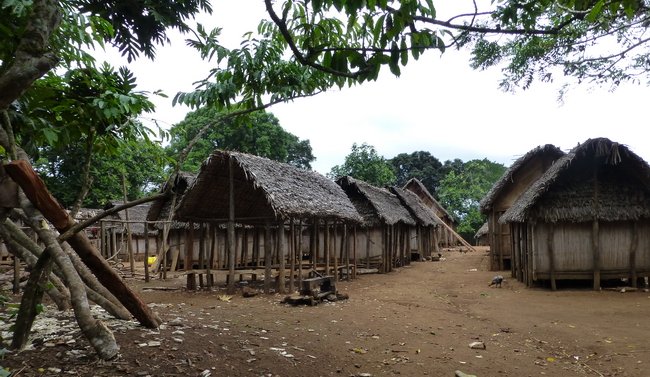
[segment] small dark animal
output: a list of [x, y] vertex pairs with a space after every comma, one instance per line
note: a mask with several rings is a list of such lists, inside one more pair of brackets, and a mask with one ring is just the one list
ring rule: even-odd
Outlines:
[[499, 275], [495, 276], [494, 276], [489, 286], [493, 286], [501, 288], [503, 280], [504, 280], [503, 276]]

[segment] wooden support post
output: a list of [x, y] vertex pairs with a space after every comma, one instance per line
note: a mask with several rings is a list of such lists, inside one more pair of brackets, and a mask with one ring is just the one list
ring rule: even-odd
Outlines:
[[290, 263], [289, 270], [290, 268], [289, 287], [289, 293], [293, 293], [295, 288], [295, 273], [296, 251], [295, 228], [294, 220], [292, 217], [290, 220], [290, 241], [288, 242], [289, 252], [289, 259]]
[[[206, 230], [205, 223], [200, 223], [199, 244], [199, 269], [202, 270], [205, 268], [205, 253], [206, 255], [205, 246], [205, 236]], [[204, 284], [203, 273], [199, 273], [199, 288], [203, 289], [205, 286]]]
[[327, 220], [324, 220], [324, 239], [323, 244], [324, 244], [325, 266], [325, 274], [328, 275], [330, 274], [330, 261], [331, 255], [330, 244], [331, 246], [330, 237], [330, 226]]
[[[132, 245], [132, 236], [131, 232], [129, 212], [128, 208], [124, 209], [125, 213], [127, 237], [127, 249], [128, 253], [131, 276], [133, 277], [135, 274], [135, 262]], [[122, 181], [123, 197], [124, 203], [128, 202], [126, 186], [126, 179], [125, 174], [122, 170]]]
[[149, 282], [150, 281], [149, 272], [149, 265], [148, 261], [149, 257], [149, 239], [148, 224], [145, 220], [144, 224], [144, 243], [145, 241], [144, 249], [145, 247], [144, 254], [144, 268], [145, 282]]
[[357, 278], [357, 271], [356, 273], [357, 265], [357, 227], [355, 224], [353, 227], [353, 250], [352, 248], [353, 256], [352, 254], [353, 266], [354, 266], [352, 278], [355, 279]]
[[343, 223], [343, 235], [345, 251], [345, 257], [344, 257], [346, 269], [346, 281], [350, 281], [351, 276], [350, 265], [350, 256], [349, 239], [347, 229], [347, 224]]
[[[189, 223], [189, 228], [186, 233], [185, 248], [185, 254], [184, 271], [193, 271], [193, 263], [194, 257], [193, 253], [194, 249], [194, 224], [191, 220]], [[196, 290], [196, 282], [195, 273], [187, 273], [187, 290]]]
[[215, 255], [217, 251], [216, 248], [217, 234], [216, 225], [210, 223], [209, 227], [210, 249], [208, 261], [206, 268], [207, 280], [207, 286], [209, 290], [214, 284], [214, 280], [211, 269], [214, 267], [215, 259]]
[[370, 261], [371, 240], [371, 234], [370, 229], [371, 228], [367, 227], [365, 228], [366, 232], [366, 268], [369, 269], [371, 268]]
[[629, 257], [630, 275], [630, 280], [632, 284], [632, 287], [636, 288], [638, 279], [636, 265], [636, 253], [638, 246], [638, 220], [633, 220], [632, 231], [632, 235], [630, 249]]
[[601, 277], [600, 254], [599, 231], [599, 197], [598, 172], [598, 166], [594, 164], [593, 178], [594, 176], [594, 199], [593, 201], [595, 209], [594, 213], [595, 213], [592, 225], [592, 237], [593, 259], [593, 290], [600, 290]]
[[271, 278], [271, 272], [272, 274], [271, 265], [272, 250], [271, 237], [271, 227], [268, 222], [265, 227], [264, 244], [264, 260], [265, 266], [264, 287], [264, 291], [266, 294], [270, 294]]
[[303, 271], [302, 270], [303, 265], [302, 260], [302, 244], [303, 240], [302, 233], [302, 219], [299, 220], [298, 229], [298, 248], [297, 252], [298, 256], [298, 286], [300, 290], [302, 286]]
[[281, 219], [278, 223], [277, 233], [278, 231], [278, 248], [277, 252], [279, 261], [278, 280], [278, 285], [277, 289], [278, 293], [283, 294], [285, 293], [285, 270], [286, 266], [285, 263], [286, 259], [285, 252], [285, 236], [284, 223]]
[[[335, 281], [339, 281], [339, 261], [341, 260], [342, 263], [342, 257], [344, 246], [344, 241], [345, 243], [343, 232], [341, 235], [340, 249], [338, 253], [336, 249], [337, 245], [336, 238], [338, 234], [338, 229], [339, 227], [337, 223], [335, 223], [334, 228], [334, 239], [335, 239], [333, 248], [334, 250], [334, 271]], [[341, 258], [338, 257], [341, 256]]]
[[109, 257], [107, 253], [107, 245], [106, 236], [105, 221], [101, 220], [100, 221], [100, 254], [106, 259]]
[[551, 288], [554, 292], [557, 289], [556, 284], [556, 280], [554, 254], [554, 226], [551, 222], [549, 224], [547, 236], [547, 247], [549, 262], [549, 269], [551, 284]]
[[233, 158], [232, 155], [229, 159], [228, 173], [229, 187], [229, 214], [227, 228], [227, 233], [228, 265], [229, 267], [227, 293], [230, 294], [234, 294], [235, 288], [235, 250], [234, 246], [235, 238], [234, 240], [235, 234], [234, 230], [235, 212], [234, 187], [234, 177]]

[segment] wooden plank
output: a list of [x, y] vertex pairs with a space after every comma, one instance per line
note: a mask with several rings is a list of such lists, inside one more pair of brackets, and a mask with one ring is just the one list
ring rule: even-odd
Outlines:
[[547, 235], [547, 243], [549, 262], [549, 269], [551, 284], [551, 288], [553, 291], [557, 290], [556, 283], [555, 267], [554, 254], [554, 237], [553, 235], [554, 231], [554, 227], [552, 223], [551, 223], [548, 230]]

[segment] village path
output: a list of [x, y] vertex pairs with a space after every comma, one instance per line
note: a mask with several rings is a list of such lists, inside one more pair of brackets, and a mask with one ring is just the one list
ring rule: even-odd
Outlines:
[[[164, 284], [159, 281], [131, 283], [166, 321], [159, 331], [146, 330], [136, 326], [112, 325], [121, 348], [120, 358], [109, 362], [97, 361], [78, 334], [71, 340], [38, 342], [33, 351], [6, 355], [0, 363], [24, 376], [71, 375], [98, 376], [454, 376], [456, 371], [478, 376], [650, 376], [650, 293], [641, 290], [623, 293], [611, 290], [595, 292], [585, 287], [563, 287], [555, 292], [542, 288], [527, 288], [507, 275], [502, 288], [491, 288], [487, 285], [494, 273], [487, 271], [488, 254], [483, 250], [473, 252], [445, 251], [439, 262], [418, 262], [388, 274], [361, 275], [356, 281], [338, 283], [338, 290], [349, 295], [350, 299], [311, 307], [281, 304], [282, 295], [225, 298], [222, 291], [204, 292], [145, 290]], [[183, 281], [164, 281], [165, 286], [183, 286]], [[473, 349], [468, 346], [474, 342], [482, 342], [486, 349]]]

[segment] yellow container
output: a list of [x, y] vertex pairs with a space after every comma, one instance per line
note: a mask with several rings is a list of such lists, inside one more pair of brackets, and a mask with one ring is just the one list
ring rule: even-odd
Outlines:
[[147, 263], [150, 265], [151, 265], [155, 262], [157, 258], [156, 256], [151, 256], [153, 257], [148, 257]]

